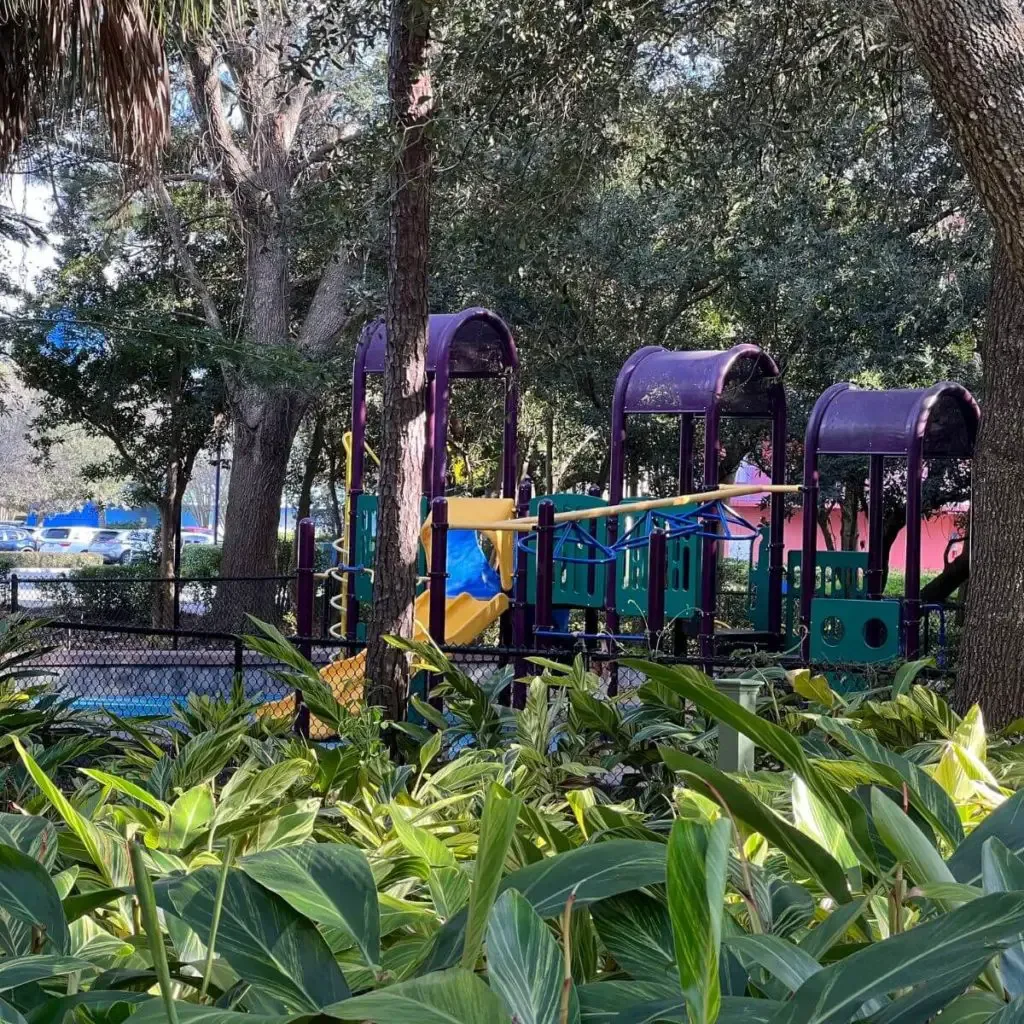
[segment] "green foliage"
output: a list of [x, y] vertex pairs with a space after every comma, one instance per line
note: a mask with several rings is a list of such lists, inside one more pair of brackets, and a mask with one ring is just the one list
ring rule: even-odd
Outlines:
[[20, 568], [58, 568], [97, 567], [103, 565], [101, 556], [87, 553], [65, 554], [57, 554], [38, 552], [7, 552], [0, 555], [0, 577]]
[[180, 574], [185, 577], [196, 578], [207, 578], [219, 576], [222, 552], [221, 546], [203, 544], [189, 544], [183, 546], [181, 553], [181, 567]]

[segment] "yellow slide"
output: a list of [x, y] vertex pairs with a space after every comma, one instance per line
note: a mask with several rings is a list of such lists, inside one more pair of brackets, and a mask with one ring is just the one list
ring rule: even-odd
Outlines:
[[[488, 599], [476, 598], [467, 593], [446, 597], [445, 644], [467, 645], [500, 617], [509, 606], [507, 594], [499, 592]], [[347, 659], [331, 663], [323, 668], [320, 674], [340, 703], [354, 709], [362, 702], [364, 692], [365, 650]], [[449, 529], [459, 529], [461, 523], [472, 524], [503, 521], [513, 515], [514, 503], [507, 499], [450, 498], [449, 503]], [[487, 533], [494, 549], [502, 584], [507, 591], [511, 585], [514, 539], [507, 533]], [[429, 589], [417, 596], [414, 611], [415, 624], [414, 639], [422, 641], [428, 638], [429, 604]], [[282, 717], [294, 714], [294, 696], [262, 705], [259, 709], [260, 716]], [[310, 723], [311, 738], [324, 738], [330, 735], [330, 730], [313, 717]], [[429, 516], [422, 529], [421, 535], [429, 566], [431, 523]]]

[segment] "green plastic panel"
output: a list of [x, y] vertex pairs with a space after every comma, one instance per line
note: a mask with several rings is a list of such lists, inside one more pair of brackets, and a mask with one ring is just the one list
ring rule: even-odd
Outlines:
[[[841, 551], [817, 551], [815, 559], [815, 598], [840, 599], [866, 598], [868, 558], [867, 552]], [[802, 583], [802, 550], [793, 550], [788, 553], [785, 582], [786, 633], [790, 641], [794, 640], [799, 622], [799, 602]]]
[[862, 664], [889, 661], [900, 657], [901, 603], [896, 600], [845, 599], [837, 598], [815, 598], [812, 603], [810, 653], [812, 661]]
[[[607, 566], [564, 561], [555, 558], [552, 603], [554, 607], [583, 608], [603, 608]], [[536, 517], [541, 501], [552, 500], [556, 513], [605, 507], [608, 503], [600, 497], [568, 493], [539, 496], [530, 503], [529, 514]], [[597, 556], [600, 552], [581, 540], [578, 533], [574, 532], [574, 539], [565, 541], [557, 551], [561, 556], [573, 558], [589, 558]], [[536, 540], [531, 540], [527, 563], [527, 585], [528, 601], [534, 604], [536, 600]], [[580, 522], [579, 527], [589, 533], [592, 529], [599, 543], [605, 543], [607, 536], [607, 518]]]
[[[350, 564], [372, 567], [374, 563], [376, 543], [378, 504], [378, 499], [376, 495], [363, 494], [358, 497], [355, 514], [357, 518], [357, 529], [354, 552], [350, 555]], [[368, 602], [372, 600], [372, 582], [370, 573], [361, 572], [356, 574], [355, 596], [359, 602]], [[420, 548], [418, 574], [422, 576], [426, 574], [426, 558], [421, 544]], [[429, 501], [424, 496], [421, 500], [421, 523], [425, 521], [429, 510]]]
[[[688, 619], [695, 614], [699, 598], [702, 539], [698, 537], [679, 537], [667, 541], [665, 616], [667, 620]], [[616, 609], [622, 616], [642, 616], [647, 614], [648, 550], [645, 545], [619, 553], [616, 564]], [[636, 522], [636, 517], [626, 513], [618, 517], [618, 536], [621, 540]], [[650, 519], [637, 535], [646, 536], [650, 530]], [[672, 512], [677, 513], [696, 506], [680, 506]]]
[[769, 593], [770, 571], [769, 559], [770, 527], [765, 524], [758, 528], [756, 540], [751, 544], [748, 592], [748, 617], [753, 630], [767, 632], [769, 628]]

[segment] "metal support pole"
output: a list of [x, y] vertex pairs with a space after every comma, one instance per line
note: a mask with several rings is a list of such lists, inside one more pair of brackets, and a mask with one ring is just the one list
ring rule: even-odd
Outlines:
[[680, 428], [678, 472], [677, 480], [680, 494], [689, 494], [693, 488], [693, 452], [694, 418], [692, 413], [683, 413], [680, 417]]
[[[782, 622], [782, 596], [784, 577], [784, 548], [785, 494], [773, 493], [770, 499], [770, 529], [767, 556], [769, 560], [768, 589], [768, 629], [776, 636], [781, 637], [783, 629]], [[776, 382], [773, 403], [772, 436], [772, 484], [784, 484], [786, 475], [787, 418], [785, 391], [781, 382]]]
[[17, 573], [10, 573], [10, 609], [11, 613], [15, 613], [19, 611], [19, 578]]
[[906, 551], [904, 607], [904, 646], [906, 659], [918, 658], [920, 649], [920, 591], [921, 557], [921, 496], [923, 463], [921, 449], [921, 440], [919, 436], [908, 452], [907, 463], [907, 506]]
[[[751, 739], [731, 726], [720, 722], [718, 726], [719, 745], [718, 758], [718, 769], [729, 772], [749, 772], [754, 769], [755, 747]], [[762, 683], [758, 680], [748, 679], [723, 679], [714, 681], [718, 691], [736, 702], [747, 711], [756, 714], [756, 699]]]
[[[312, 657], [312, 639], [315, 596], [315, 522], [310, 518], [304, 518], [297, 524], [296, 614], [299, 652], [309, 661]], [[309, 738], [309, 709], [304, 703], [301, 689], [296, 689], [295, 697], [296, 707], [295, 733]]]
[[[528, 627], [528, 554], [516, 545], [512, 601], [512, 617], [513, 645], [517, 652], [524, 650], [529, 644]], [[516, 506], [516, 517], [523, 517], [529, 514], [529, 507], [533, 492], [532, 478], [526, 477], [519, 483]], [[519, 709], [525, 708], [526, 694], [526, 684], [514, 680], [512, 687], [512, 707]], [[522, 658], [517, 658], [514, 668], [514, 676], [516, 680], [526, 676], [529, 669], [528, 663]]]
[[448, 500], [442, 496], [434, 498], [431, 504], [431, 539], [429, 581], [429, 633], [436, 644], [444, 646], [445, 641], [446, 615], [447, 546], [448, 532]]
[[[554, 563], [554, 503], [550, 501], [542, 501], [538, 510], [536, 583], [535, 630], [553, 628], [553, 615], [552, 606]], [[540, 637], [536, 637], [539, 646]]]
[[883, 562], [883, 524], [884, 455], [871, 455], [869, 465], [869, 516], [868, 533], [869, 537], [868, 552], [867, 591], [869, 598], [879, 598], [882, 592]]
[[[712, 534], [717, 531], [717, 524], [706, 519], [703, 526], [706, 535], [702, 542], [701, 585], [701, 595], [699, 616], [699, 640], [700, 654], [705, 663], [705, 671], [710, 672], [714, 651], [714, 626], [716, 606], [717, 568], [717, 547], [715, 538]], [[719, 469], [719, 416], [717, 406], [709, 411], [705, 418], [704, 482], [707, 491], [718, 487]]]
[[652, 652], [659, 649], [665, 622], [665, 599], [667, 564], [667, 543], [665, 531], [659, 528], [651, 529], [649, 540], [648, 561], [648, 642]]

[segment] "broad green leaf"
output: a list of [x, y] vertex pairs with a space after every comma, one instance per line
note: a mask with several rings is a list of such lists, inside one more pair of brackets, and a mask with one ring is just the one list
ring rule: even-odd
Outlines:
[[964, 838], [963, 828], [956, 806], [942, 787], [924, 771], [906, 758], [887, 749], [865, 732], [828, 718], [823, 717], [818, 720], [819, 727], [849, 750], [881, 772], [889, 784], [898, 789], [905, 783], [911, 803], [947, 841], [954, 849]]
[[46, 942], [43, 951], [65, 954], [70, 953], [70, 937], [67, 923], [59, 895], [47, 871], [37, 860], [18, 850], [8, 846], [0, 846], [0, 907], [13, 917], [29, 925], [42, 929]]
[[81, 772], [101, 785], [112, 789], [139, 802], [152, 810], [162, 818], [166, 817], [169, 811], [168, 805], [163, 802], [141, 787], [126, 779], [98, 769], [82, 768]]
[[[516, 1024], [562, 1024], [561, 1009], [564, 980], [564, 965], [562, 953], [551, 932], [525, 899], [516, 890], [508, 890], [496, 901], [488, 921], [486, 945], [489, 983]], [[579, 1024], [579, 1008], [575, 985], [570, 988], [568, 1024]]]
[[318, 843], [283, 848], [245, 857], [236, 865], [265, 888], [281, 897], [297, 911], [318, 924], [342, 929], [354, 939], [368, 965], [373, 966], [380, 962], [380, 916], [375, 882], [365, 855], [359, 850], [347, 845]]
[[983, 762], [987, 756], [987, 738], [981, 708], [977, 705], [973, 705], [960, 722], [951, 738], [952, 742], [965, 749], [975, 758]]
[[82, 971], [95, 971], [94, 965], [88, 961], [75, 957], [55, 955], [31, 955], [0, 960], [0, 991], [6, 991], [32, 982], [44, 980], [52, 977], [66, 975]]
[[471, 970], [475, 967], [490, 913], [504, 873], [505, 861], [518, 818], [521, 801], [495, 783], [488, 788], [481, 820], [477, 854], [472, 888], [469, 901], [465, 941], [461, 964], [465, 968]]
[[1016, 935], [1024, 925], [1024, 894], [995, 894], [982, 897], [902, 933], [871, 945], [838, 961], [809, 978], [772, 1020], [772, 1024], [847, 1024], [865, 1003], [891, 992], [964, 972], [981, 972], [993, 953], [993, 945]]
[[[182, 1001], [176, 1001], [174, 1007], [180, 1024], [286, 1024], [296, 1018], [289, 1015], [274, 1016], [221, 1009], [215, 1006], [202, 1006]], [[167, 1024], [167, 1013], [162, 1000], [154, 999], [141, 1005], [130, 1017], [131, 1024]]]
[[496, 994], [481, 980], [471, 972], [454, 969], [403, 982], [328, 1006], [321, 1012], [343, 1020], [372, 1021], [381, 1024], [512, 1024]]
[[984, 890], [978, 887], [970, 886], [960, 883], [940, 883], [922, 883], [914, 887], [909, 894], [911, 898], [922, 898], [930, 900], [948, 908], [960, 905], [983, 895]]
[[3, 1024], [27, 1024], [26, 1019], [20, 1010], [5, 1000], [0, 999], [0, 1021]]
[[980, 885], [982, 881], [982, 852], [985, 842], [992, 837], [998, 838], [1010, 851], [1019, 856], [1024, 854], [1024, 789], [1021, 789], [988, 815], [956, 849], [946, 864], [957, 881], [970, 885]]
[[836, 694], [831, 690], [825, 677], [821, 675], [814, 675], [807, 669], [800, 669], [788, 674], [789, 681], [794, 691], [800, 696], [829, 708], [833, 706], [837, 700]]
[[842, 940], [846, 933], [865, 910], [867, 901], [865, 897], [836, 908], [824, 920], [805, 935], [799, 943], [800, 948], [815, 960], [820, 960], [829, 949]]
[[592, 905], [591, 914], [601, 941], [621, 969], [639, 981], [674, 981], [678, 978], [671, 919], [664, 903], [642, 892], [631, 892], [600, 901]]
[[[288, 803], [277, 808], [266, 808], [256, 826], [250, 835], [250, 846], [256, 851], [265, 851], [306, 843], [312, 835], [321, 802], [317, 797]], [[239, 818], [221, 828], [221, 834], [229, 827], [244, 819]]]
[[[666, 875], [665, 844], [626, 839], [608, 841], [585, 846], [543, 859], [506, 876], [499, 888], [499, 894], [509, 889], [518, 889], [542, 918], [554, 917], [561, 913], [570, 894], [574, 894], [576, 907], [581, 907], [600, 899], [652, 885], [664, 883]], [[465, 910], [449, 921], [436, 933], [434, 948], [421, 973], [452, 967], [457, 963], [462, 950], [467, 914]]]
[[126, 845], [122, 838], [100, 828], [80, 814], [25, 749], [16, 734], [11, 740], [34, 782], [81, 843], [87, 855], [108, 885], [112, 887], [131, 884]]
[[242, 740], [244, 727], [240, 726], [233, 730], [198, 733], [186, 742], [170, 765], [170, 784], [173, 789], [184, 791], [208, 781], [221, 773], [230, 762]]
[[69, 896], [63, 902], [65, 918], [70, 923], [98, 908], [109, 905], [119, 898], [127, 895], [127, 890], [116, 888], [103, 888]]
[[[871, 1024], [918, 1024], [922, 1021], [940, 1020], [948, 1022], [952, 1004], [976, 979], [977, 973], [971, 964], [965, 970], [945, 974], [942, 978], [923, 983], [889, 1002]], [[934, 1017], [941, 1009], [942, 1013], [938, 1018]]]
[[154, 830], [146, 836], [147, 845], [151, 847], [178, 851], [186, 847], [193, 835], [209, 823], [213, 816], [215, 808], [214, 800], [208, 784], [201, 784], [191, 788], [179, 796], [170, 807], [164, 825], [158, 830]]
[[299, 779], [308, 775], [311, 765], [301, 758], [291, 758], [257, 771], [237, 771], [228, 782], [220, 794], [219, 803], [214, 819], [217, 824], [234, 819], [252, 807], [266, 807], [279, 801]]
[[847, 838], [844, 829], [831, 812], [815, 795], [798, 775], [792, 775], [791, 799], [794, 823], [824, 848], [845, 868], [850, 869], [858, 864], [858, 859]]
[[667, 893], [680, 984], [686, 1000], [691, 1024], [715, 1024], [720, 1006], [719, 962], [731, 828], [730, 822], [723, 817], [709, 827], [693, 822], [678, 819], [673, 826], [668, 847], [667, 870]]
[[58, 851], [57, 836], [56, 830], [52, 822], [41, 816], [0, 812], [0, 843], [13, 847], [32, 857], [50, 870], [55, 863]]
[[458, 864], [452, 851], [427, 830], [412, 824], [405, 818], [408, 811], [396, 804], [391, 804], [390, 809], [395, 835], [408, 852], [426, 865], [428, 882], [437, 912], [442, 918], [449, 919], [456, 915], [466, 904], [470, 895], [470, 879]]
[[892, 696], [895, 698], [907, 692], [920, 672], [926, 668], [935, 668], [936, 662], [932, 656], [905, 663], [899, 667], [894, 676], [892, 687]]
[[835, 785], [814, 767], [797, 738], [785, 729], [759, 717], [710, 685], [705, 676], [688, 666], [668, 666], [631, 659], [623, 659], [622, 664], [636, 669], [665, 684], [685, 698], [691, 700], [717, 720], [731, 725], [748, 737], [760, 748], [772, 754], [800, 777], [847, 830], [849, 840], [865, 867], [875, 867], [874, 853], [865, 809], [854, 797]]
[[[663, 984], [633, 981], [603, 981], [582, 986], [579, 990], [582, 1024], [659, 1024], [663, 1022], [676, 1022], [684, 1024], [688, 1021], [686, 1006], [682, 995], [677, 988], [668, 988]], [[766, 1024], [782, 1005], [773, 1000], [723, 996], [717, 1024]]]
[[[986, 893], [1024, 891], [1024, 862], [1014, 854], [997, 838], [991, 838], [984, 844], [982, 858], [983, 885]], [[1017, 942], [1004, 949], [1000, 958], [1000, 973], [1003, 985], [1012, 998], [1024, 996], [1024, 935], [1020, 935]]]
[[[32, 1009], [28, 1016], [29, 1024], [63, 1024], [69, 1017], [70, 1012], [80, 1007], [96, 1010], [108, 1009], [116, 1004], [147, 1005], [151, 1002], [158, 1003], [163, 1011], [162, 1001], [147, 994], [120, 990], [108, 990], [106, 991], [87, 991], [57, 998], [50, 997]], [[166, 1013], [163, 1019], [166, 1023]]]
[[662, 747], [658, 750], [666, 765], [673, 770], [685, 772], [694, 779], [699, 790], [704, 796], [714, 796], [713, 791], [721, 795], [733, 815], [799, 864], [838, 902], [848, 902], [850, 898], [848, 883], [842, 866], [820, 845], [756, 798], [750, 791], [728, 775], [698, 758], [675, 749]]
[[[972, 991], [959, 996], [944, 1009], [940, 1018], [936, 1022], [941, 1019], [942, 1024], [989, 1024], [1005, 1011], [1005, 1003], [988, 992]], [[1011, 1018], [1015, 1024], [1019, 1024], [1020, 1018]]]
[[1020, 1024], [1024, 1019], [1024, 997], [1019, 997], [998, 1011], [995, 1015], [988, 1018], [985, 1024]]
[[[217, 955], [223, 958], [241, 978], [282, 1002], [291, 1011], [314, 1011], [348, 997], [349, 991], [340, 969], [317, 928], [283, 899], [271, 893], [236, 868], [228, 872], [215, 948]], [[189, 875], [157, 887], [159, 904], [193, 928], [204, 943], [209, 943], [219, 869], [207, 866]]]
[[71, 893], [76, 883], [81, 872], [81, 868], [77, 865], [72, 866], [54, 875], [50, 876], [59, 896], [62, 901]]
[[956, 880], [938, 852], [908, 815], [880, 790], [873, 788], [871, 792], [871, 807], [873, 820], [884, 843], [897, 859], [905, 864], [911, 879], [917, 883], [952, 883]]
[[789, 992], [794, 992], [810, 977], [822, 969], [817, 961], [798, 946], [776, 935], [755, 935], [729, 936], [725, 941], [727, 946], [749, 970], [749, 964], [764, 968], [775, 979], [782, 983]]

